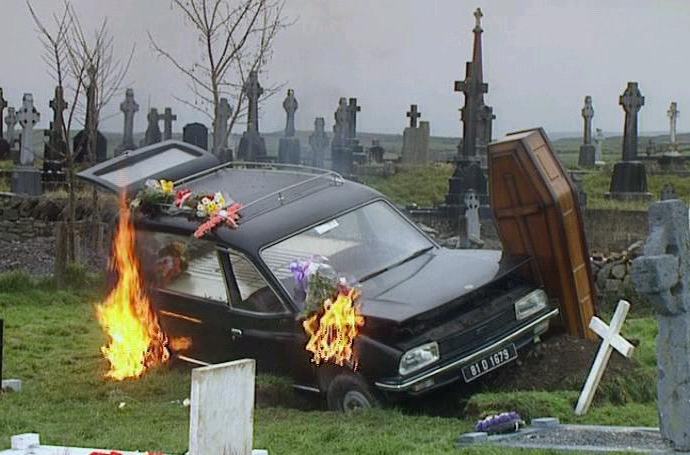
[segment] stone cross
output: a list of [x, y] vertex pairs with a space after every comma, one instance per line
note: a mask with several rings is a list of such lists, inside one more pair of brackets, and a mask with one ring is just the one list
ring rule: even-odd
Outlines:
[[631, 277], [636, 290], [650, 299], [656, 310], [658, 322], [657, 351], [658, 382], [657, 389], [657, 403], [662, 437], [669, 442], [676, 451], [690, 451], [690, 432], [687, 427], [690, 420], [690, 227], [688, 223], [688, 209], [683, 201], [677, 199], [653, 203], [649, 208], [649, 234], [643, 250], [643, 254], [632, 262]]
[[[0, 120], [2, 119], [4, 111], [4, 109], [8, 107], [8, 104], [3, 95], [3, 90], [4, 89], [0, 88]], [[1, 121], [0, 122], [0, 139], [4, 138], [3, 125]]]
[[255, 361], [248, 359], [241, 360], [192, 369], [189, 439], [189, 455], [229, 454], [252, 455], [255, 376]]
[[670, 107], [667, 113], [670, 123], [670, 143], [672, 148], [675, 149], [676, 147], [676, 131], [677, 119], [680, 113], [677, 108], [677, 102], [673, 101], [675, 102], [671, 102]]
[[243, 90], [248, 99], [247, 127], [247, 131], [258, 132], [259, 131], [258, 118], [258, 102], [260, 97], [264, 91], [258, 81], [258, 73], [255, 71], [251, 71], [247, 80], [243, 87]]
[[348, 110], [347, 99], [342, 96], [339, 100], [339, 104], [337, 109], [334, 115], [335, 119], [334, 130], [334, 141], [342, 141], [346, 138], [349, 127], [350, 116]]
[[481, 244], [481, 227], [479, 215], [480, 201], [478, 195], [474, 190], [470, 189], [465, 194], [464, 200], [465, 204], [466, 237], [468, 242], [468, 246], [472, 244]]
[[172, 127], [173, 121], [177, 121], [177, 116], [172, 114], [172, 110], [169, 106], [164, 109], [164, 114], [160, 117], [163, 121], [164, 127], [163, 136], [163, 140], [168, 140], [172, 139]]
[[49, 102], [49, 106], [53, 111], [53, 128], [57, 131], [62, 131], [63, 127], [63, 113], [68, 107], [68, 103], [64, 99], [63, 90], [61, 86], [56, 86], [55, 89], [54, 99]]
[[161, 117], [156, 108], [151, 108], [147, 116], [148, 125], [145, 134], [144, 144], [149, 145], [161, 142], [162, 138], [161, 131], [159, 125], [160, 117]]
[[139, 104], [135, 102], [133, 89], [128, 88], [125, 95], [125, 100], [120, 105], [120, 109], [124, 116], [124, 120], [123, 141], [120, 147], [121, 150], [131, 150], [135, 148], [133, 136], [134, 115], [139, 111]]
[[356, 139], [356, 125], [357, 113], [361, 111], [361, 107], [357, 105], [357, 98], [350, 98], [348, 108], [349, 115], [348, 130], [348, 138], [352, 139]]
[[602, 129], [598, 128], [596, 129], [595, 144], [595, 161], [598, 165], [603, 163], [602, 154], [602, 148], [605, 137], [604, 137]]
[[17, 123], [17, 116], [16, 111], [14, 107], [8, 107], [7, 115], [5, 116], [4, 121], [5, 125], [7, 125], [7, 135], [6, 139], [12, 148], [16, 139], [15, 132], [15, 127]]
[[40, 114], [34, 106], [33, 95], [26, 93], [23, 97], [22, 107], [17, 114], [17, 119], [22, 129], [22, 133], [20, 155], [20, 164], [24, 166], [33, 166], [35, 158], [33, 147], [33, 129], [40, 119]]
[[631, 356], [635, 347], [620, 335], [620, 331], [629, 310], [630, 304], [624, 300], [620, 300], [613, 315], [610, 326], [606, 325], [602, 320], [595, 316], [590, 321], [589, 328], [602, 338], [602, 341], [587, 378], [576, 406], [575, 411], [575, 415], [583, 415], [588, 411], [611, 354], [614, 349], [627, 358]]
[[410, 111], [407, 112], [407, 117], [410, 118], [410, 125], [408, 125], [412, 128], [416, 128], [418, 119], [421, 117], [421, 112], [418, 112], [418, 107], [415, 103], [410, 106]]
[[329, 144], [329, 139], [327, 134], [325, 131], [325, 119], [322, 117], [316, 117], [314, 123], [314, 132], [309, 136], [309, 141], [312, 151], [312, 155], [311, 166], [318, 167], [324, 167], [324, 159], [325, 151]]
[[628, 82], [627, 88], [619, 98], [619, 103], [623, 108], [625, 112], [625, 122], [623, 144], [623, 161], [633, 161], [637, 160], [638, 154], [638, 113], [644, 104], [645, 100], [640, 91], [637, 82]]
[[233, 109], [227, 98], [223, 97], [220, 100], [217, 110], [216, 126], [214, 129], [214, 152], [217, 156], [227, 148], [228, 130], [228, 123], [233, 113]]
[[49, 141], [47, 145], [44, 160], [60, 160], [66, 152], [66, 144], [63, 138], [64, 121], [63, 116], [63, 112], [68, 108], [68, 104], [64, 99], [63, 90], [61, 86], [55, 86], [55, 92], [54, 99], [49, 102], [49, 106], [53, 111], [53, 120], [50, 124], [50, 129], [45, 134], [49, 137]]
[[287, 97], [285, 99], [283, 103], [283, 107], [287, 114], [285, 132], [285, 137], [295, 137], [295, 113], [299, 106], [297, 100], [294, 96], [294, 92], [293, 89], [288, 89]]
[[474, 14], [475, 20], [476, 22], [474, 31], [478, 31], [480, 32], [482, 31], [481, 26], [481, 20], [483, 16], [483, 14], [480, 8], [477, 8], [473, 14]]
[[582, 110], [582, 116], [584, 120], [584, 128], [583, 145], [590, 145], [592, 142], [592, 119], [594, 115], [594, 112], [592, 104], [592, 99], [589, 95], [585, 97], [584, 106]]

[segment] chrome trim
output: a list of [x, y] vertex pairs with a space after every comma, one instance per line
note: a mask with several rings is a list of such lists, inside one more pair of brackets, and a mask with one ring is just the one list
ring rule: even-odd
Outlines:
[[193, 364], [201, 366], [209, 366], [213, 364], [209, 363], [196, 359], [179, 354], [176, 354], [176, 357], [180, 360]]
[[294, 389], [315, 393], [321, 393], [321, 390], [315, 387], [301, 385], [297, 384], [293, 384], [292, 386]]
[[379, 388], [388, 391], [406, 391], [414, 385], [427, 379], [471, 361], [487, 353], [496, 349], [505, 343], [513, 340], [528, 332], [541, 323], [558, 315], [560, 310], [556, 308], [547, 313], [523, 327], [503, 338], [482, 349], [449, 364], [444, 365], [434, 370], [429, 371], [423, 375], [399, 384], [394, 385], [377, 382], [374, 384]]

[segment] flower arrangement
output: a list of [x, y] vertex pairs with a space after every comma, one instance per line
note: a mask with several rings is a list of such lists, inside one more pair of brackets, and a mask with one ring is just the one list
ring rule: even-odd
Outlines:
[[240, 216], [241, 205], [232, 201], [228, 204], [224, 195], [220, 191], [213, 194], [194, 194], [190, 189], [186, 188], [175, 190], [173, 182], [163, 179], [159, 180], [147, 180], [144, 187], [130, 203], [130, 207], [137, 210], [146, 215], [151, 216], [159, 215], [167, 205], [172, 207], [168, 210], [171, 214], [177, 211], [190, 214], [194, 218], [205, 220], [194, 233], [195, 238], [201, 238], [214, 229], [221, 225], [226, 225], [233, 229], [237, 229]]
[[511, 411], [489, 416], [477, 422], [474, 429], [479, 432], [485, 432], [491, 434], [506, 433], [518, 431], [521, 426], [524, 426], [524, 422], [521, 417], [517, 412]]

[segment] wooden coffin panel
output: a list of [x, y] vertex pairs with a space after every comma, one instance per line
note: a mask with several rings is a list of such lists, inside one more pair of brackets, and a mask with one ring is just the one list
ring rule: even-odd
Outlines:
[[488, 156], [491, 205], [496, 218], [498, 231], [505, 251], [515, 255], [530, 255], [536, 259], [528, 272], [536, 283], [542, 284], [549, 295], [558, 299], [565, 328], [572, 335], [594, 339], [595, 335], [588, 329], [589, 321], [595, 313], [595, 291], [581, 214], [573, 185], [554, 153], [542, 128], [510, 134], [502, 140], [489, 145]]

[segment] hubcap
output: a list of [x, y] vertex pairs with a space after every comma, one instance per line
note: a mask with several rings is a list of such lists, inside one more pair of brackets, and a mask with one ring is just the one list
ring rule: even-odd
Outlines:
[[371, 404], [365, 395], [358, 391], [349, 391], [344, 395], [343, 402], [343, 408], [345, 412], [350, 412], [363, 409], [367, 409], [371, 408]]

